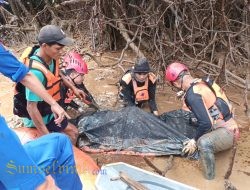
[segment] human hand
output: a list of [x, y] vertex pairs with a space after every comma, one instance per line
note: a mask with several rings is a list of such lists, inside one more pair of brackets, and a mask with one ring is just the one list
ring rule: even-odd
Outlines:
[[84, 91], [79, 89], [75, 87], [73, 90], [74, 94], [79, 98], [82, 100], [86, 99], [86, 95]]
[[61, 189], [57, 187], [53, 178], [49, 175], [50, 176], [46, 176], [45, 182], [40, 185], [35, 189], [37, 190], [59, 190]]
[[51, 109], [54, 114], [55, 118], [55, 123], [58, 125], [62, 122], [65, 117], [68, 117], [66, 118], [70, 119], [70, 117], [61, 106], [57, 103], [53, 103], [51, 106]]
[[192, 155], [196, 150], [197, 148], [196, 143], [197, 142], [193, 139], [186, 141], [183, 143], [184, 147], [183, 146], [182, 152], [185, 154]]

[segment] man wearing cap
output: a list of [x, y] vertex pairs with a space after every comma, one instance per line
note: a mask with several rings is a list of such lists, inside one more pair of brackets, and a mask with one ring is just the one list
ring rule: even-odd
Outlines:
[[[62, 76], [59, 73], [59, 59], [62, 54], [63, 47], [73, 44], [73, 39], [66, 37], [65, 33], [58, 26], [52, 25], [45, 25], [40, 31], [38, 36], [38, 40], [40, 47], [33, 52], [29, 57], [29, 63], [30, 71], [37, 77], [47, 90], [54, 99], [59, 102], [61, 98], [60, 93], [60, 84], [62, 79], [64, 84], [72, 89], [77, 96], [81, 95], [81, 91], [79, 90], [72, 84]], [[35, 94], [30, 90], [26, 87], [27, 110], [30, 117], [23, 118], [24, 126], [29, 127], [36, 127], [42, 135], [47, 134], [50, 132], [62, 132], [66, 134], [71, 138], [72, 144], [76, 144], [78, 133], [77, 127], [67, 121], [67, 117], [59, 125], [54, 122], [54, 116], [40, 97]]]
[[[22, 145], [18, 137], [8, 126], [4, 118], [0, 115], [0, 190], [11, 189], [19, 190], [23, 189], [28, 190], [38, 190], [67, 189], [82, 190], [82, 185], [80, 179], [75, 169], [75, 163], [72, 146], [69, 138], [65, 135], [58, 133], [49, 134], [35, 140], [26, 143]], [[60, 123], [67, 114], [46, 91], [43, 86], [24, 64], [20, 63], [10, 52], [6, 50], [4, 46], [0, 42], [0, 73], [9, 78], [15, 82], [20, 82], [38, 94], [49, 104], [55, 115], [55, 122]], [[62, 167], [73, 168], [74, 172], [70, 172], [67, 170], [62, 170]], [[52, 176], [54, 180], [50, 177]]]
[[139, 59], [138, 59], [133, 69], [128, 71], [127, 71], [120, 81], [120, 92], [119, 94], [120, 98], [124, 101], [125, 105], [132, 106], [136, 106], [141, 107], [143, 103], [148, 102], [151, 111], [154, 115], [158, 115], [158, 111], [155, 99], [156, 86], [156, 82], [157, 78], [151, 71], [150, 73], [150, 67], [148, 62], [146, 58], [141, 58]]

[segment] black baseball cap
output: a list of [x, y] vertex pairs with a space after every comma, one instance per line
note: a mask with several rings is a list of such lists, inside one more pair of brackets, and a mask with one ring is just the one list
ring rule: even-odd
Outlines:
[[55, 42], [62, 45], [67, 46], [73, 44], [74, 40], [66, 36], [66, 35], [60, 27], [53, 25], [47, 25], [43, 27], [42, 27], [38, 35], [38, 39], [39, 43], [51, 43]]

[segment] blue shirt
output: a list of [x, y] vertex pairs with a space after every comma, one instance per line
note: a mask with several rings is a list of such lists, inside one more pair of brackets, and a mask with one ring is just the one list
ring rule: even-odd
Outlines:
[[[34, 166], [39, 172], [39, 168], [37, 166], [24, 149], [19, 139], [15, 133], [10, 129], [8, 127], [3, 117], [0, 115], [0, 188], [3, 189], [2, 184], [3, 183], [7, 189], [23, 189], [31, 190], [33, 189], [45, 181], [45, 175], [43, 172], [39, 173], [18, 173], [18, 172], [14, 174], [8, 171], [10, 164], [15, 163], [16, 166]], [[16, 82], [18, 82], [22, 80], [28, 72], [29, 70], [25, 65], [21, 63], [8, 51], [7, 52], [0, 42], [0, 73], [4, 74], [7, 77], [11, 79]]]
[[21, 63], [8, 51], [0, 44], [0, 73], [1, 73], [5, 76], [11, 79], [15, 82], [20, 82], [28, 72], [29, 70], [25, 65]]

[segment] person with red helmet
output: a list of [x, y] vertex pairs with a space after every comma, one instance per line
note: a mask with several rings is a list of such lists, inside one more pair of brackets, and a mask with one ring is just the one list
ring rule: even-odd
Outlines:
[[[99, 108], [94, 99], [83, 83], [84, 79], [84, 74], [85, 76], [88, 72], [88, 67], [86, 62], [82, 57], [81, 55], [75, 52], [70, 52], [65, 56], [63, 60], [65, 65], [66, 65], [64, 73], [67, 79], [72, 83], [79, 89], [80, 89], [85, 93], [85, 97], [82, 98], [82, 102], [83, 102], [89, 106], [95, 108], [95, 109], [99, 109]], [[71, 89], [66, 86], [62, 86], [61, 89], [61, 94], [63, 102], [62, 105], [65, 109], [69, 106], [81, 112], [83, 111], [81, 107], [76, 103], [74, 102], [74, 98], [76, 97], [74, 93]]]
[[148, 102], [148, 104], [152, 113], [157, 116], [159, 115], [158, 110], [156, 103], [155, 97], [156, 87], [157, 77], [153, 74], [155, 73], [151, 72], [148, 60], [145, 58], [141, 58], [137, 60], [133, 69], [127, 71], [120, 81], [120, 90], [119, 95], [125, 105], [141, 107], [143, 103]]
[[64, 63], [66, 64], [65, 73], [69, 78], [75, 85], [78, 84], [82, 84], [84, 80], [84, 75], [88, 73], [88, 69], [87, 64], [83, 59], [80, 54], [79, 54], [75, 52], [69, 52], [64, 58]]
[[215, 158], [214, 153], [228, 149], [232, 147], [234, 142], [239, 136], [239, 131], [238, 126], [233, 117], [231, 105], [222, 89], [215, 83], [208, 78], [204, 79], [198, 79], [192, 77], [187, 66], [180, 62], [175, 61], [166, 68], [165, 74], [165, 78], [171, 85], [180, 90], [184, 91], [184, 97], [183, 97], [185, 106], [188, 107], [191, 112], [193, 112], [197, 120], [197, 131], [193, 138], [186, 142], [184, 142], [183, 153], [191, 155], [198, 149], [202, 166], [203, 166], [205, 178], [210, 180], [215, 178]]

